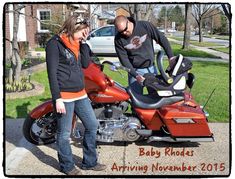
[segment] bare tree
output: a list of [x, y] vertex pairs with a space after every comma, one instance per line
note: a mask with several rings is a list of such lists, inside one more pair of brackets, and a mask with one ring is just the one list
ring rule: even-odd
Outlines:
[[146, 21], [150, 20], [150, 18], [154, 8], [157, 5], [149, 4], [133, 4], [135, 5], [131, 5], [127, 6], [129, 7], [129, 12], [131, 16], [137, 20], [146, 20]]
[[231, 21], [232, 17], [231, 8], [230, 4], [221, 4], [223, 10], [226, 17], [227, 17], [229, 26], [229, 33], [231, 33]]
[[32, 18], [38, 21], [43, 24], [50, 26], [54, 26], [58, 28], [62, 25], [58, 24], [55, 23], [42, 21], [36, 17], [31, 15], [27, 15], [21, 12], [22, 9], [25, 8], [26, 5], [18, 4], [13, 4], [13, 10], [9, 10], [9, 6], [8, 4], [8, 9], [4, 12], [9, 13], [13, 13], [13, 35], [12, 39], [5, 39], [10, 42], [10, 46], [11, 48], [9, 56], [8, 54], [9, 59], [7, 59], [10, 63], [10, 68], [8, 74], [8, 79], [10, 84], [15, 84], [20, 83], [20, 76], [22, 65], [21, 57], [20, 56], [19, 52], [18, 39], [19, 23], [20, 15], [27, 16]]
[[11, 54], [9, 59], [11, 64], [11, 66], [9, 72], [9, 82], [12, 83], [19, 83], [20, 79], [21, 66], [21, 59], [19, 54], [19, 50], [17, 38], [19, 37], [17, 37], [19, 25], [20, 10], [24, 7], [22, 5], [18, 4], [13, 4], [13, 12], [14, 10], [13, 18], [14, 22], [13, 23], [13, 37], [11, 43]]
[[189, 49], [190, 42], [191, 28], [191, 20], [192, 8], [192, 4], [186, 4], [185, 7], [185, 23], [184, 38], [183, 45], [182, 49]]
[[228, 4], [221, 4], [223, 10], [225, 15], [229, 21], [230, 24], [231, 22], [232, 15], [231, 12], [231, 6]]
[[202, 42], [203, 41], [202, 30], [203, 20], [207, 18], [211, 17], [217, 14], [218, 14], [218, 12], [219, 6], [212, 4], [194, 4], [192, 10], [193, 8], [193, 12], [192, 14], [197, 23], [199, 32], [199, 42]]

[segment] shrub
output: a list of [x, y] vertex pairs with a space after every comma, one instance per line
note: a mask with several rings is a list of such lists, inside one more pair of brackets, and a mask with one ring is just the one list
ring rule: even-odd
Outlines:
[[28, 77], [22, 77], [20, 82], [16, 82], [10, 83], [9, 82], [7, 78], [5, 80], [7, 81], [5, 81], [6, 83], [5, 88], [6, 92], [10, 93], [13, 92], [29, 91], [29, 90], [33, 89], [33, 84], [31, 83], [30, 82]]

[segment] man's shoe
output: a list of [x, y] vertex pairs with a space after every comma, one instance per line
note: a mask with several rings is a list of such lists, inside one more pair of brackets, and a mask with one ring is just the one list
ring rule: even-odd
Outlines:
[[93, 167], [87, 168], [88, 167], [83, 167], [82, 165], [81, 169], [84, 170], [88, 170], [101, 171], [106, 169], [107, 167], [107, 166], [103, 164], [97, 163], [97, 165]]
[[82, 175], [82, 172], [78, 169], [75, 167], [70, 171], [65, 173], [67, 174], [65, 175]]

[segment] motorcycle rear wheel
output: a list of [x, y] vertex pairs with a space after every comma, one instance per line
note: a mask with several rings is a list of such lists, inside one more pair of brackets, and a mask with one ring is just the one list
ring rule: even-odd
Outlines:
[[57, 120], [53, 119], [53, 113], [51, 112], [48, 113], [42, 116], [38, 119], [33, 119], [29, 114], [27, 117], [24, 122], [23, 127], [23, 132], [24, 136], [29, 142], [34, 144], [37, 145], [42, 145], [54, 143], [56, 139], [55, 140], [56, 128], [56, 121]]

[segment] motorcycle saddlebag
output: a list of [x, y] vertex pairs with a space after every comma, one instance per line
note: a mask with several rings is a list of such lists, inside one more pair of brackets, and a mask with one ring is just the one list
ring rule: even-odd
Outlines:
[[193, 107], [184, 105], [180, 106], [174, 106], [170, 105], [164, 107], [159, 110], [159, 115], [160, 115], [168, 130], [172, 137], [176, 138], [181, 137], [209, 137], [209, 138], [213, 136], [208, 126], [207, 120], [205, 115], [200, 106], [195, 106]]

